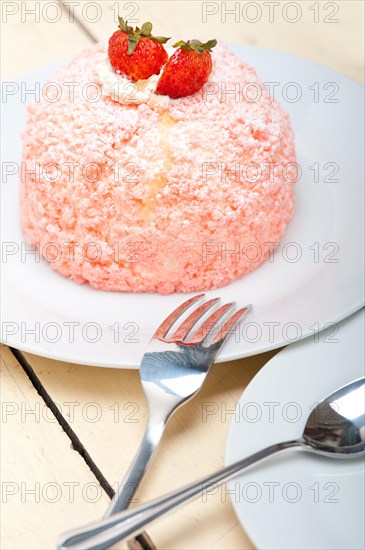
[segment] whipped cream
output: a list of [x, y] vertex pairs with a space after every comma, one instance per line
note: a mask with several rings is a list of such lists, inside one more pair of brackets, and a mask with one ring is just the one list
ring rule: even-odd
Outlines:
[[169, 101], [169, 96], [160, 96], [155, 93], [160, 75], [152, 75], [149, 79], [133, 82], [124, 76], [116, 73], [107, 57], [96, 66], [98, 76], [102, 85], [102, 93], [106, 96], [110, 96], [113, 100], [122, 104], [135, 104], [146, 103], [152, 100], [160, 103]]

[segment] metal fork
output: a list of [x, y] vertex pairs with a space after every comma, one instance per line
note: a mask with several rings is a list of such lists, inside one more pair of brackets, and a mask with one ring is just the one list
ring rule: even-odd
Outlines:
[[[133, 497], [163, 434], [167, 421], [177, 408], [193, 397], [200, 389], [213, 363], [218, 352], [235, 324], [251, 310], [250, 305], [240, 309], [231, 315], [217, 332], [219, 322], [235, 306], [234, 302], [223, 305], [215, 311], [197, 328], [198, 323], [205, 314], [219, 302], [220, 298], [211, 299], [199, 306], [173, 331], [173, 335], [168, 336], [174, 325], [189, 308], [205, 295], [201, 294], [186, 301], [171, 313], [162, 323], [154, 334], [142, 359], [140, 370], [140, 378], [148, 404], [149, 417], [145, 433], [136, 456], [127, 473], [122, 484], [112, 500], [106, 515], [108, 517], [127, 508]], [[94, 532], [83, 528], [69, 532], [61, 544], [62, 549], [70, 548], [77, 543], [77, 548], [87, 548], [87, 539], [103, 530], [99, 528]], [[99, 550], [108, 548], [108, 544], [100, 544]]]

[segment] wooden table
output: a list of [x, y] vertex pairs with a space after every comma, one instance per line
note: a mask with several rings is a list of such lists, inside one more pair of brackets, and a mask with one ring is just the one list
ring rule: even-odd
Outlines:
[[[102, 517], [113, 489], [129, 465], [140, 441], [146, 419], [146, 408], [137, 371], [106, 369], [63, 363], [24, 353], [2, 346], [1, 427], [2, 549], [52, 549], [59, 532]], [[273, 3], [240, 2], [239, 11], [224, 18], [223, 3], [150, 1], [138, 2], [60, 2], [2, 1], [2, 57], [3, 79], [11, 80], [22, 73], [75, 54], [98, 39], [107, 40], [115, 28], [114, 17], [117, 11], [125, 16], [134, 12], [139, 23], [152, 19], [157, 33], [170, 36], [171, 27], [176, 35], [247, 43], [294, 53], [333, 67], [359, 81], [363, 80], [363, 37], [364, 5], [363, 1], [311, 2], [280, 2], [272, 13]], [[243, 390], [257, 372], [276, 352], [270, 352], [247, 359], [215, 366], [201, 393], [171, 420], [157, 456], [136, 497], [140, 503], [222, 466], [226, 436], [232, 411]], [[235, 517], [230, 502], [223, 502], [218, 492], [203, 504], [200, 499], [151, 527], [147, 532], [158, 549], [253, 548], [252, 544]], [[203, 412], [209, 403], [216, 403], [220, 413], [205, 417]], [[237, 4], [226, 3], [227, 9]]]

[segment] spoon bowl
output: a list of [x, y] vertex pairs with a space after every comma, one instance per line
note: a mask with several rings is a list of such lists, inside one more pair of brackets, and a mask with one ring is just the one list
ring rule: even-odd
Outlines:
[[307, 420], [302, 439], [304, 445], [314, 452], [344, 458], [364, 453], [365, 445], [365, 378], [361, 378], [349, 384], [344, 386], [318, 404], [309, 416]]

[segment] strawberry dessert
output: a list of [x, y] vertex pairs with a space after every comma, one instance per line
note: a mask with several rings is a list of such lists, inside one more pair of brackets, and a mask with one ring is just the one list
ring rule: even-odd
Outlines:
[[29, 105], [24, 137], [21, 203], [22, 226], [26, 240], [38, 249], [54, 270], [79, 283], [89, 283], [93, 288], [113, 291], [169, 293], [199, 291], [223, 286], [259, 267], [278, 243], [292, 215], [294, 202], [293, 188], [297, 173], [293, 134], [288, 115], [270, 95], [252, 67], [212, 39], [204, 43], [196, 39], [173, 41], [168, 38], [153, 35], [150, 22], [135, 30], [120, 18], [119, 27], [106, 45], [100, 43], [77, 56], [54, 75], [40, 101]]

